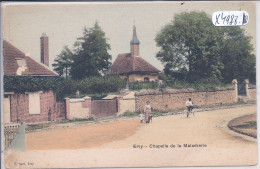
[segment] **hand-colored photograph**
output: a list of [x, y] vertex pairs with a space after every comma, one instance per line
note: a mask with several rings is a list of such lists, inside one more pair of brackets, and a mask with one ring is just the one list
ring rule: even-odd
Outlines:
[[257, 130], [256, 77], [256, 7], [255, 2], [232, 1], [228, 2], [198, 2], [190, 1], [176, 2], [83, 2], [11, 3], [6, 2], [1, 4], [2, 14], [2, 35], [3, 95], [3, 126], [4, 164], [6, 168], [89, 168], [112, 167], [144, 167], [253, 166], [257, 165]]

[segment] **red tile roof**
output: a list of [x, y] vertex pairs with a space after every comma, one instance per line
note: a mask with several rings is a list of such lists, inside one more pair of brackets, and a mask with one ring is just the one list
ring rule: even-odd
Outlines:
[[125, 53], [123, 54], [119, 54], [118, 56], [112, 65], [110, 70], [110, 74], [121, 74], [138, 73], [159, 73], [160, 71], [156, 68], [140, 57], [135, 57], [131, 56], [131, 53]]
[[24, 59], [26, 63], [27, 69], [22, 74], [22, 75], [35, 76], [57, 76], [57, 74], [53, 71], [43, 64], [37, 62], [31, 58], [27, 56], [21, 51], [5, 40], [3, 42], [3, 61], [4, 71], [4, 75], [8, 75], [13, 76], [17, 75], [17, 70], [19, 66], [18, 67], [17, 59]]

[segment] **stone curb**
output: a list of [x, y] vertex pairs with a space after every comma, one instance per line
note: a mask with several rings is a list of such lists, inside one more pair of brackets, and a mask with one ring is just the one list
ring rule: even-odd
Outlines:
[[231, 126], [231, 122], [236, 119], [239, 118], [241, 118], [245, 116], [249, 116], [248, 115], [244, 115], [244, 116], [237, 117], [233, 119], [228, 122], [227, 127], [231, 130], [240, 134], [241, 134], [252, 137], [256, 139], [257, 139], [257, 134], [255, 135], [242, 131], [238, 129], [237, 130], [235, 126]]

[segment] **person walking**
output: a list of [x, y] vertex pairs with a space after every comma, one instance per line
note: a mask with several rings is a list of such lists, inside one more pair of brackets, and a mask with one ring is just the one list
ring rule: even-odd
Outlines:
[[150, 102], [148, 101], [147, 100], [145, 107], [144, 106], [145, 119], [146, 123], [149, 123], [150, 118], [151, 110]]
[[187, 112], [187, 119], [189, 117], [189, 113], [192, 111], [193, 107], [193, 103], [190, 97], [186, 102]]

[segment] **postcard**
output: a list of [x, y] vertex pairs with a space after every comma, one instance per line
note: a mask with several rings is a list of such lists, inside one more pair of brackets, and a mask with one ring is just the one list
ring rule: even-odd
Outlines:
[[65, 168], [136, 167], [194, 167], [257, 166], [257, 143], [256, 42], [256, 2], [233, 1], [227, 2], [204, 1], [200, 2], [176, 2], [92, 2], [2, 3], [2, 28], [3, 32], [2, 45], [3, 83], [2, 102], [3, 108], [2, 117], [3, 126], [2, 134], [3, 160], [5, 168]]

